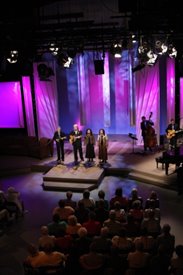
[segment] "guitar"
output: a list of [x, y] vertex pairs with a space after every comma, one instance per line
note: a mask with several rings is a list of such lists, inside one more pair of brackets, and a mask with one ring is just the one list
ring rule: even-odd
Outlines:
[[177, 133], [182, 132], [183, 132], [183, 129], [179, 130], [176, 130], [178, 131], [172, 130], [168, 130], [167, 136], [166, 134], [167, 139], [170, 139], [176, 135]]
[[82, 136], [81, 135], [79, 136], [70, 135], [69, 140], [69, 141], [72, 145], [76, 140], [81, 138]]

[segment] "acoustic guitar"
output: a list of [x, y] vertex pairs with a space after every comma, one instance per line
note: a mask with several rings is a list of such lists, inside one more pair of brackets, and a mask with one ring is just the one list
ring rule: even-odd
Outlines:
[[167, 139], [170, 139], [176, 135], [177, 133], [182, 132], [183, 132], [182, 128], [181, 130], [176, 130], [178, 131], [172, 130], [168, 130], [167, 136], [166, 134]]

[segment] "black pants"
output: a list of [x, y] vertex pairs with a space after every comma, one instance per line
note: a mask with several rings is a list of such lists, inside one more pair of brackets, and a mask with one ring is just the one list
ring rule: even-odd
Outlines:
[[56, 142], [57, 154], [58, 161], [59, 160], [63, 159], [61, 160], [64, 161], [64, 143], [62, 142]]
[[83, 158], [82, 146], [77, 144], [73, 143], [74, 158], [74, 161], [77, 162], [78, 160], [78, 151], [79, 153], [80, 158], [83, 162], [84, 159]]

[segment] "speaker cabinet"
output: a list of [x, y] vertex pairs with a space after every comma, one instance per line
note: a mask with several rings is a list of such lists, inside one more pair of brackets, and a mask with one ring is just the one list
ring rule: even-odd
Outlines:
[[104, 74], [104, 60], [94, 60], [95, 74], [97, 75]]

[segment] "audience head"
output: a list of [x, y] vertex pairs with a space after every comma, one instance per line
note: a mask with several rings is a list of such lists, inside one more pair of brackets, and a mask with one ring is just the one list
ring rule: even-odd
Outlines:
[[73, 195], [72, 191], [67, 191], [66, 193], [66, 197], [69, 199], [71, 199]]
[[30, 243], [27, 248], [29, 254], [34, 257], [35, 256], [37, 255], [39, 250], [38, 251], [38, 247], [34, 244], [32, 243]]
[[77, 217], [74, 215], [70, 215], [68, 218], [68, 224], [72, 226], [75, 226], [77, 223]]
[[121, 205], [119, 201], [115, 201], [114, 206], [114, 207], [116, 210], [120, 210], [121, 209]]
[[41, 230], [40, 230], [42, 235], [48, 235], [48, 227], [46, 226], [41, 226]]
[[87, 189], [85, 190], [84, 190], [83, 194], [83, 198], [88, 199], [89, 199], [90, 195], [90, 191]]
[[150, 199], [152, 199], [156, 200], [157, 198], [157, 193], [153, 190], [152, 192], [151, 190]]
[[115, 194], [115, 195], [120, 197], [124, 194], [123, 193], [122, 187], [118, 187], [117, 189], [116, 187]]
[[177, 245], [175, 248], [175, 253], [176, 253], [178, 257], [183, 257], [183, 245]]
[[58, 213], [55, 213], [52, 217], [52, 221], [56, 223], [59, 223], [60, 221], [60, 217]]
[[115, 220], [116, 219], [116, 215], [115, 210], [111, 209], [113, 210], [110, 210], [109, 214], [109, 218], [112, 220]]
[[109, 231], [108, 227], [104, 226], [106, 227], [102, 227], [100, 233], [101, 236], [106, 237], [109, 235]]
[[171, 226], [168, 224], [164, 224], [162, 228], [162, 232], [165, 234], [169, 234], [171, 229]]
[[137, 188], [133, 188], [131, 191], [131, 197], [134, 198], [138, 198], [138, 192]]
[[60, 208], [64, 208], [65, 206], [65, 201], [61, 199], [62, 200], [59, 200], [58, 204]]
[[104, 199], [105, 197], [105, 192], [103, 190], [99, 190], [98, 195], [98, 196], [100, 199]]
[[80, 238], [87, 236], [88, 233], [86, 228], [84, 227], [80, 227], [77, 233]]

